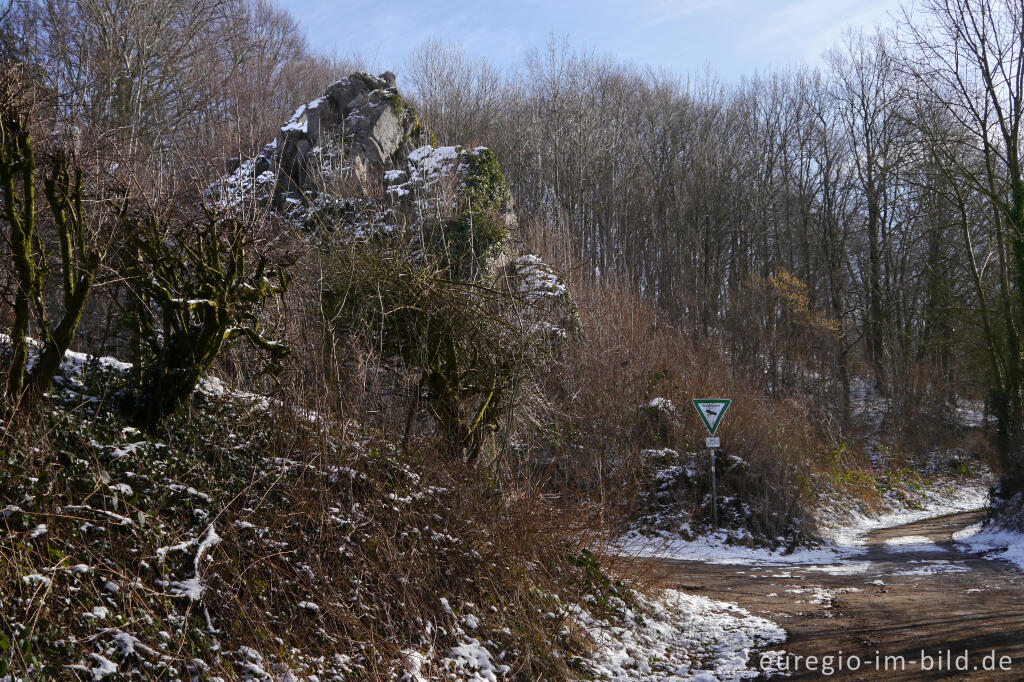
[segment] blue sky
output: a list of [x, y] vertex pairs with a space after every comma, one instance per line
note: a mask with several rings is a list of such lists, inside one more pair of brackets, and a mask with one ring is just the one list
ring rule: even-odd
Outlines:
[[551, 35], [568, 38], [571, 44], [632, 62], [667, 69], [683, 75], [709, 68], [727, 81], [797, 63], [819, 65], [822, 52], [834, 44], [849, 24], [871, 28], [877, 24], [890, 24], [899, 12], [899, 0], [515, 0], [351, 0], [339, 2], [292, 0], [286, 4], [306, 30], [313, 46], [343, 55], [354, 52], [361, 54], [374, 70], [393, 69], [399, 76], [409, 51], [429, 38], [438, 37], [471, 53], [486, 56], [501, 67], [517, 62], [528, 49], [544, 46]]

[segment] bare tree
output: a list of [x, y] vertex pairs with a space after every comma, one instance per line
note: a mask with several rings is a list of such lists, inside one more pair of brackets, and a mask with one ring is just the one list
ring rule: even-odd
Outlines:
[[886, 238], [899, 216], [895, 206], [898, 189], [896, 180], [903, 158], [901, 143], [904, 138], [905, 119], [901, 111], [901, 87], [887, 39], [881, 32], [869, 37], [860, 32], [850, 32], [841, 47], [828, 54], [831, 72], [830, 90], [851, 149], [850, 160], [855, 165], [858, 193], [862, 200], [867, 243], [867, 263], [862, 272], [866, 294], [865, 323], [866, 351], [880, 389], [885, 393], [890, 390], [885, 332], [888, 317], [883, 290], [883, 266], [887, 259], [884, 251], [892, 240]]
[[[991, 212], [992, 242], [999, 269], [999, 322], [985, 324], [993, 375], [992, 404], [999, 423], [1007, 467], [1017, 480], [1024, 480], [1024, 465], [1019, 448], [1024, 430], [1024, 361], [1021, 352], [1021, 324], [1024, 319], [1024, 298], [1018, 294], [1024, 287], [1024, 172], [1021, 165], [1020, 127], [1024, 109], [1024, 7], [1013, 0], [927, 0], [922, 7], [926, 13], [920, 18], [904, 17], [907, 54], [902, 66], [954, 130], [962, 131], [970, 154], [937, 154], [952, 181], [967, 183], [971, 191], [985, 198]], [[979, 277], [980, 268], [973, 266], [978, 298], [985, 308], [984, 286]], [[932, 130], [933, 135], [943, 135], [943, 130]]]
[[[13, 321], [11, 329], [12, 356], [8, 367], [7, 394], [12, 402], [37, 400], [50, 385], [66, 352], [75, 338], [101, 259], [94, 228], [84, 207], [83, 173], [76, 156], [77, 151], [71, 129], [51, 140], [40, 151], [33, 141], [33, 111], [37, 106], [36, 87], [22, 78], [16, 66], [0, 64], [0, 162], [0, 194], [3, 210], [4, 235], [14, 281]], [[51, 266], [50, 252], [57, 252], [56, 268], [59, 273], [59, 320], [54, 320], [47, 304]], [[46, 199], [53, 231], [44, 230], [41, 212], [37, 210], [37, 194], [41, 188]], [[34, 363], [29, 369], [29, 334], [34, 332], [40, 339], [40, 349]]]
[[495, 118], [494, 112], [502, 92], [500, 74], [487, 60], [469, 57], [460, 50], [436, 38], [427, 41], [410, 54], [404, 74], [411, 84], [416, 101], [429, 129], [436, 135], [438, 144], [472, 146], [481, 142], [491, 134]]

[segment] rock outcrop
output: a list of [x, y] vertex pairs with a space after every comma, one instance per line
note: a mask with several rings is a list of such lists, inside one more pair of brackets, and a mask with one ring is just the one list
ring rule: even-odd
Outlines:
[[358, 72], [330, 85], [322, 96], [301, 106], [259, 155], [240, 164], [234, 172], [211, 188], [215, 200], [225, 206], [255, 204], [272, 207], [276, 213], [302, 228], [348, 240], [402, 236], [412, 258], [430, 254], [448, 267], [453, 278], [467, 280], [505, 278], [512, 292], [525, 298], [534, 321], [533, 331], [555, 341], [578, 329], [578, 319], [567, 290], [551, 269], [536, 257], [517, 254], [517, 222], [510, 188], [493, 153], [485, 147], [435, 146], [423, 143], [432, 138], [415, 111], [400, 96], [392, 72], [377, 76]]
[[349, 163], [362, 181], [370, 176], [401, 164], [412, 150], [423, 141], [424, 131], [415, 110], [406, 105], [397, 91], [394, 74], [387, 72], [378, 77], [363, 73], [356, 73], [329, 86], [323, 96], [298, 108], [293, 116], [281, 129], [275, 141], [273, 160], [278, 170], [278, 190], [285, 193], [315, 189], [324, 165], [324, 156]]
[[329, 86], [321, 97], [299, 106], [289, 121], [282, 126], [274, 141], [266, 146], [257, 157], [244, 162], [215, 188], [222, 202], [235, 203], [255, 199], [261, 203], [271, 201], [278, 210], [288, 210], [330, 190], [340, 178], [366, 185], [386, 170], [403, 165], [409, 153], [425, 140], [426, 134], [415, 110], [404, 103], [396, 88], [394, 74], [388, 72], [376, 77], [365, 73], [355, 73]]
[[376, 76], [358, 72], [329, 86], [323, 96], [302, 105], [258, 156], [246, 161], [213, 188], [218, 201], [225, 205], [247, 204], [271, 205], [278, 213], [303, 226], [317, 230], [342, 231], [356, 237], [406, 230], [427, 242], [416, 246], [421, 251], [440, 249], [453, 260], [453, 273], [466, 278], [508, 263], [507, 246], [512, 242], [517, 225], [509, 187], [492, 152], [486, 148], [438, 147], [422, 144], [429, 137], [414, 109], [406, 104], [398, 92], [391, 72]]

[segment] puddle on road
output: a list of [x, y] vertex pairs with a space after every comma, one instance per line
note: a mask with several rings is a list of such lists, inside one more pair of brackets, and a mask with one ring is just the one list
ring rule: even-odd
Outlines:
[[874, 562], [864, 561], [862, 562], [856, 562], [832, 565], [821, 565], [807, 566], [805, 570], [810, 570], [825, 573], [836, 576], [845, 576], [858, 574], [867, 572], [874, 569]]
[[971, 569], [964, 564], [945, 561], [935, 561], [917, 560], [908, 563], [921, 564], [914, 568], [891, 572], [892, 575], [908, 576], [921, 575], [933, 575], [943, 573], [962, 573], [967, 572]]

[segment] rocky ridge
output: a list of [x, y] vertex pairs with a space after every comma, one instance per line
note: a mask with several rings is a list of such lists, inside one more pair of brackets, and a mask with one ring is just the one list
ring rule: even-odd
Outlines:
[[212, 197], [221, 208], [255, 205], [269, 208], [299, 226], [315, 232], [341, 233], [342, 239], [353, 240], [404, 234], [410, 254], [417, 258], [427, 253], [442, 254], [457, 279], [508, 279], [512, 292], [523, 297], [537, 313], [536, 329], [559, 339], [579, 325], [568, 289], [547, 263], [522, 252], [512, 194], [493, 152], [485, 147], [437, 146], [415, 110], [399, 94], [393, 72], [376, 76], [357, 72], [328, 86], [321, 97], [300, 105], [271, 142], [256, 157], [244, 161], [211, 188]]

